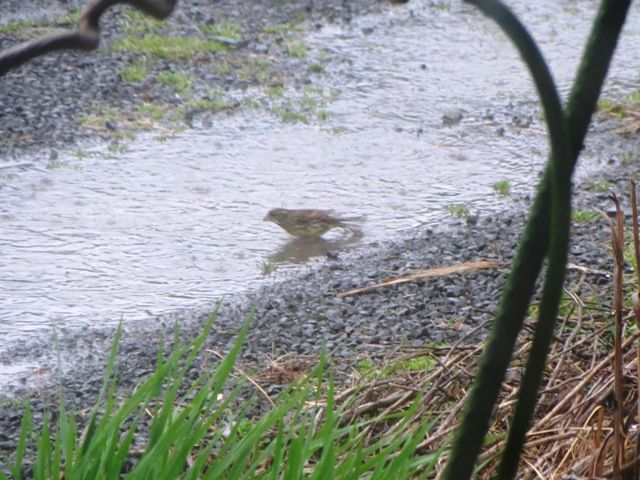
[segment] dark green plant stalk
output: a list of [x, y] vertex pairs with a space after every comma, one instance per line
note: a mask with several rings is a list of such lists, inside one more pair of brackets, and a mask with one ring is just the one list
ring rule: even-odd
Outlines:
[[[563, 246], [559, 244], [554, 245], [554, 239], [559, 231], [568, 241], [570, 218], [570, 197], [560, 199], [568, 207], [569, 211], [563, 213], [565, 217], [565, 225], [554, 223], [562, 220], [556, 216], [553, 226], [549, 258], [550, 263], [532, 345], [509, 435], [498, 475], [498, 480], [507, 480], [515, 478], [519, 460], [537, 401], [538, 393], [553, 335], [562, 288], [559, 272], [551, 272], [554, 261], [563, 263], [563, 277], [568, 247], [568, 242]], [[570, 195], [570, 178], [596, 105], [597, 99], [619, 36], [630, 2], [603, 2], [596, 18], [588, 46], [576, 80], [576, 95], [572, 95], [567, 110], [567, 129], [575, 128], [572, 140], [573, 156], [567, 156], [567, 162], [554, 163], [554, 168], [561, 166], [570, 170], [562, 172], [563, 180], [567, 181], [560, 193]], [[562, 238], [556, 239], [562, 243]], [[554, 201], [552, 208], [556, 206]]]
[[[505, 289], [496, 321], [480, 364], [478, 375], [467, 402], [463, 422], [457, 433], [455, 444], [445, 472], [445, 477], [452, 480], [470, 478], [475, 460], [480, 450], [483, 439], [488, 429], [490, 415], [511, 357], [517, 335], [522, 328], [522, 324], [549, 242], [549, 212], [552, 175], [552, 167], [547, 165], [513, 264], [513, 268]], [[600, 88], [604, 80], [630, 1], [606, 0], [602, 4], [587, 45], [587, 52], [580, 66], [575, 84], [566, 110], [567, 126], [570, 136], [571, 150], [569, 170], [573, 170], [583, 143], [596, 103]], [[469, 3], [489, 5], [489, 2], [475, 2]]]
[[[553, 203], [551, 211], [554, 225], [557, 229], [552, 238], [553, 260], [548, 273], [551, 285], [563, 284], [568, 234], [568, 228], [562, 228], [563, 222], [567, 225], [570, 212], [570, 149], [561, 104], [550, 73], [535, 43], [524, 27], [506, 6], [497, 1], [482, 1], [471, 2], [496, 21], [514, 43], [532, 73], [538, 92], [543, 100], [543, 105], [549, 128], [551, 147], [553, 153], [549, 176], [553, 195], [558, 200]], [[480, 363], [480, 374], [469, 399], [471, 407], [466, 414], [474, 410], [472, 422], [466, 417], [459, 431], [454, 448], [445, 472], [445, 478], [457, 480], [470, 477], [485, 434], [488, 428], [491, 412], [514, 348], [515, 341], [520, 330], [532, 291], [533, 283], [527, 288], [505, 293], [502, 308], [503, 316], [499, 314], [486, 351]], [[525, 240], [520, 249], [518, 259], [526, 258], [522, 264], [537, 266], [535, 262], [528, 262], [524, 253], [530, 248]], [[548, 307], [540, 306], [544, 314], [555, 314], [553, 306], [548, 306], [555, 298], [546, 298]], [[525, 269], [514, 267], [512, 276]], [[537, 278], [539, 270], [527, 274]], [[503, 314], [511, 309], [510, 315]], [[563, 168], [562, 161], [568, 166]]]

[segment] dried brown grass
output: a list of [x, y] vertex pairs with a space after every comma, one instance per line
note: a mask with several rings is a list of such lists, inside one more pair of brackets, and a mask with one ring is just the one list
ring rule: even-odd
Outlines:
[[[585, 282], [591, 276], [604, 274], [586, 269], [576, 269], [580, 277], [566, 294], [555, 338], [549, 356], [539, 402], [521, 461], [518, 478], [544, 480], [575, 478], [613, 478], [615, 408], [614, 385], [614, 309], [604, 303], [613, 297], [613, 285], [609, 282], [595, 290], [594, 282]], [[437, 345], [418, 348], [403, 347], [367, 358], [366, 368], [354, 367], [351, 376], [335, 397], [336, 404], [343, 406], [342, 424], [367, 420], [365, 439], [371, 443], [400, 431], [412, 435], [418, 422], [433, 421], [433, 426], [419, 444], [418, 453], [444, 452], [440, 459], [443, 468], [453, 431], [457, 427], [466, 394], [472, 382], [485, 343], [476, 341], [479, 333], [487, 330], [487, 324], [466, 332], [454, 345]], [[493, 479], [515, 405], [519, 386], [532, 338], [533, 320], [529, 320], [517, 344], [515, 355], [506, 376], [484, 450], [479, 460], [478, 479]], [[636, 421], [638, 382], [636, 346], [640, 330], [628, 327], [621, 345], [623, 401], [619, 414], [623, 420], [622, 446], [625, 451], [619, 473], [624, 477], [640, 463], [640, 455], [636, 453], [637, 430]], [[287, 383], [311, 368], [312, 359], [289, 355], [271, 361], [258, 377], [261, 384]], [[431, 358], [429, 369], [416, 369], [408, 366], [413, 358]], [[401, 414], [418, 400], [419, 406], [410, 423], [403, 422]], [[623, 322], [630, 327], [631, 311], [624, 308]], [[579, 291], [590, 291], [587, 299], [585, 294]]]
[[[561, 479], [572, 473], [585, 478], [610, 478], [612, 474], [612, 448], [611, 435], [615, 413], [613, 391], [614, 386], [611, 323], [611, 315], [584, 315], [582, 303], [577, 302], [574, 314], [563, 318], [552, 349], [534, 422], [525, 447], [519, 478]], [[354, 374], [352, 385], [337, 396], [337, 401], [350, 403], [343, 418], [348, 423], [365, 417], [373, 422], [368, 426], [368, 437], [372, 440], [393, 434], [402, 423], [390, 417], [408, 408], [418, 396], [420, 405], [413, 422], [436, 420], [434, 426], [420, 444], [419, 453], [435, 452], [448, 446], [462, 409], [464, 398], [471, 384], [484, 345], [463, 339], [455, 345], [448, 347], [430, 347], [419, 349], [401, 349], [374, 370], [379, 373], [364, 375]], [[493, 477], [517, 396], [519, 382], [530, 346], [530, 336], [525, 334], [518, 343], [516, 355], [507, 375], [485, 448], [479, 462], [482, 466], [476, 478], [488, 479]], [[637, 399], [636, 353], [634, 343], [639, 335], [636, 331], [623, 342], [624, 400], [622, 411], [625, 419], [625, 442], [626, 458], [635, 458], [635, 436], [630, 427], [635, 424], [635, 403]], [[411, 358], [429, 356], [436, 360], [436, 365], [428, 371], [400, 369], [390, 374], [385, 373]], [[412, 430], [411, 425], [402, 425], [407, 431]]]

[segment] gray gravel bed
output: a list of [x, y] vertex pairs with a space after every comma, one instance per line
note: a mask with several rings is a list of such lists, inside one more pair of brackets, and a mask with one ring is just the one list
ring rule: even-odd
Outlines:
[[[102, 36], [100, 49], [88, 53], [58, 52], [34, 60], [3, 77], [0, 87], [0, 161], [27, 153], [48, 151], [87, 141], [94, 141], [97, 134], [107, 141], [113, 139], [117, 133], [128, 133], [124, 122], [112, 122], [103, 130], [80, 125], [80, 119], [96, 110], [96, 104], [116, 109], [126, 118], [128, 112], [132, 115], [143, 102], [172, 105], [182, 102], [170, 88], [155, 80], [160, 73], [179, 71], [193, 79], [193, 98], [204, 98], [212, 88], [230, 92], [261, 84], [265, 79], [242, 75], [234, 71], [222, 73], [215, 68], [228, 55], [202, 52], [197, 59], [177, 59], [155, 58], [146, 63], [148, 73], [144, 81], [129, 83], [122, 78], [120, 72], [128, 65], [141, 63], [142, 55], [110, 49], [116, 40], [126, 35], [128, 7], [116, 6], [108, 11], [101, 19]], [[310, 26], [319, 26], [328, 21], [348, 22], [353, 16], [380, 8], [381, 3], [373, 0], [335, 0], [323, 2], [269, 0], [257, 2], [182, 0], [174, 13], [161, 28], [160, 35], [207, 39], [197, 26], [227, 22], [241, 25], [243, 29], [242, 41], [229, 53], [239, 60], [256, 54], [274, 60], [267, 73], [267, 82], [286, 82], [292, 85], [307, 84], [313, 69], [302, 62], [285, 54], [286, 48], [281, 36], [262, 32], [265, 25], [298, 24], [303, 20]], [[0, 13], [0, 25], [25, 17], [41, 21], [35, 29], [0, 32], [0, 50], [55, 29], [74, 27], [65, 23], [63, 13], [85, 1], [53, 2], [45, 8], [42, 1], [3, 1]], [[191, 116], [188, 112], [184, 119], [188, 122]]]

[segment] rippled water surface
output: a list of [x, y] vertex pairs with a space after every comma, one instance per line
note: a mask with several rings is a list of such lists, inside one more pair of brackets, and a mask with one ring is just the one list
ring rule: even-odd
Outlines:
[[[339, 52], [344, 61], [327, 64], [328, 87], [339, 94], [327, 108], [333, 116], [321, 125], [285, 124], [263, 112], [245, 111], [232, 116], [216, 115], [212, 129], [188, 131], [162, 142], [152, 135], [133, 142], [125, 154], [94, 150], [85, 158], [62, 154], [49, 169], [5, 167], [0, 192], [0, 322], [4, 333], [0, 347], [60, 324], [66, 326], [141, 321], [174, 309], [211, 304], [222, 295], [238, 292], [262, 281], [261, 269], [271, 260], [282, 264], [276, 276], [313, 256], [350, 246], [340, 235], [314, 244], [291, 242], [283, 231], [261, 219], [271, 207], [331, 208], [341, 213], [366, 216], [360, 245], [392, 237], [401, 230], [442, 221], [448, 206], [462, 202], [481, 215], [512, 202], [493, 193], [492, 183], [508, 178], [516, 195], [531, 190], [546, 154], [546, 137], [539, 120], [529, 79], [517, 57], [494, 26], [469, 7], [429, 8], [417, 1], [383, 16], [358, 18], [350, 28], [327, 27], [307, 39], [316, 55], [323, 50]], [[532, 2], [511, 2], [538, 38], [564, 91], [568, 88], [593, 14], [594, 1]], [[639, 65], [637, 7], [614, 65], [610, 90], [636, 85]], [[461, 114], [462, 122], [444, 126], [443, 117]], [[514, 111], [530, 112], [531, 118], [514, 118]], [[598, 167], [598, 160], [586, 157], [587, 166]]]

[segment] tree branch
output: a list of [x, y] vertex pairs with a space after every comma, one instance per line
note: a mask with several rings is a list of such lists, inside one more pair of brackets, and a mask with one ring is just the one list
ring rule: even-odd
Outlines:
[[0, 53], [0, 76], [39, 56], [58, 50], [77, 50], [88, 51], [96, 49], [99, 45], [100, 39], [100, 30], [99, 21], [102, 14], [109, 8], [118, 4], [128, 4], [159, 20], [167, 17], [173, 12], [178, 0], [92, 0], [87, 4], [79, 22], [78, 30], [64, 32], [47, 36], [19, 44]]

